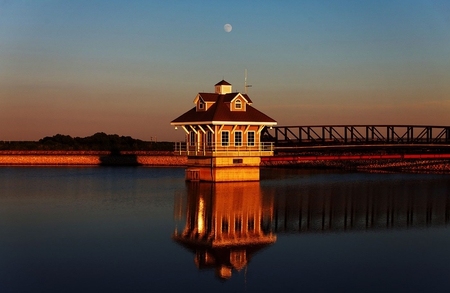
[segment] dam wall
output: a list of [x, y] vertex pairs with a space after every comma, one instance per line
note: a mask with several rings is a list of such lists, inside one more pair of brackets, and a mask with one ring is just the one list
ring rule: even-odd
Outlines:
[[187, 157], [171, 155], [171, 152], [158, 152], [144, 151], [112, 153], [108, 151], [0, 151], [0, 165], [131, 165], [162, 166], [186, 166], [187, 162]]
[[[183, 156], [175, 155], [171, 152], [151, 151], [143, 151], [112, 153], [108, 151], [9, 151], [0, 151], [0, 166], [46, 166], [66, 165], [93, 166], [97, 165], [132, 166], [181, 167], [186, 167], [188, 162], [187, 156]], [[418, 159], [377, 159], [365, 160], [361, 159], [347, 160], [328, 160], [324, 159], [312, 160], [277, 160], [275, 156], [273, 159], [261, 161], [260, 167], [279, 168], [314, 168], [356, 170], [405, 171], [450, 173], [450, 159]]]

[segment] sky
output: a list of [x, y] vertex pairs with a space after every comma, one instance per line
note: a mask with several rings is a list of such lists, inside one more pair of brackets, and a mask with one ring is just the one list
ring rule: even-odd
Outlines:
[[[0, 0], [0, 141], [19, 140], [36, 140], [57, 134], [84, 137], [99, 132], [122, 135], [144, 140], [184, 141], [184, 133], [170, 126], [170, 122], [193, 107], [193, 100], [198, 92], [214, 92], [214, 84], [224, 79], [233, 85], [233, 90], [244, 92], [244, 71], [248, 71], [249, 94], [255, 107], [276, 120], [281, 125], [396, 124], [450, 126], [450, 2], [446, 0], [319, 1], [315, 0], [295, 1], [168, 1]], [[223, 30], [226, 23], [233, 25], [230, 33]]]

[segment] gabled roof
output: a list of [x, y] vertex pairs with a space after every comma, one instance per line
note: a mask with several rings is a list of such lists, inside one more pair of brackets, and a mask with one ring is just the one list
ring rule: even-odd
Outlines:
[[240, 96], [242, 97], [246, 100], [248, 104], [252, 104], [252, 102], [248, 96], [249, 95], [238, 93], [232, 93], [224, 95], [224, 102], [232, 102], [236, 97]]
[[[202, 98], [204, 102], [216, 102], [219, 95], [220, 94], [212, 93], [199, 93], [198, 96]], [[197, 100], [194, 100], [194, 104], [196, 101]]]
[[[231, 111], [229, 107], [225, 103], [226, 100], [231, 98], [230, 96], [234, 97], [238, 94], [234, 93], [235, 94], [218, 95], [216, 102], [206, 111], [196, 111], [196, 107], [183, 114], [171, 122], [172, 125], [180, 125], [192, 123], [209, 124], [219, 124], [222, 122], [232, 122], [239, 123], [237, 122], [272, 125], [276, 125], [276, 121], [248, 104], [246, 107], [246, 111]], [[247, 97], [247, 95], [242, 95]]]
[[222, 80], [216, 84], [215, 85], [215, 86], [222, 85], [231, 85], [231, 84], [224, 80]]

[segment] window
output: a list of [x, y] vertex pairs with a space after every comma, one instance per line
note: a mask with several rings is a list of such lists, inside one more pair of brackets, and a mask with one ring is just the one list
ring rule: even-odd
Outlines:
[[224, 218], [222, 218], [222, 233], [228, 233], [229, 228], [228, 219]]
[[210, 146], [212, 145], [212, 132], [208, 131], [206, 135], [207, 145]]
[[221, 140], [222, 146], [228, 146], [229, 144], [229, 131], [222, 131], [221, 136], [222, 139]]
[[203, 102], [199, 102], [199, 109], [204, 109], [204, 103]]
[[190, 132], [190, 137], [189, 141], [191, 146], [195, 146], [196, 142], [196, 133], [193, 131]]
[[242, 146], [242, 131], [236, 131], [234, 137], [234, 142], [235, 146]]
[[237, 99], [235, 103], [235, 108], [238, 109], [242, 109], [242, 104], [241, 100]]
[[255, 224], [253, 216], [252, 218], [251, 216], [248, 220], [248, 231], [254, 231], [255, 227]]
[[235, 232], [241, 232], [242, 230], [242, 221], [241, 217], [236, 217], [235, 220]]
[[243, 159], [241, 158], [239, 159], [233, 159], [233, 164], [242, 164], [243, 163]]
[[247, 134], [247, 145], [250, 146], [254, 146], [255, 144], [255, 132], [253, 131], [249, 131]]

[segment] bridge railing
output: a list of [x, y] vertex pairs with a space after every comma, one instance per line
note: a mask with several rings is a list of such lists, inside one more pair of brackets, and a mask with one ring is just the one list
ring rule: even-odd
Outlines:
[[325, 126], [276, 126], [271, 129], [265, 129], [263, 133], [265, 140], [274, 142], [277, 148], [281, 146], [296, 145], [337, 145], [392, 144], [450, 144], [450, 126], [419, 126], [397, 125], [342, 125], [332, 126], [329, 125]]

